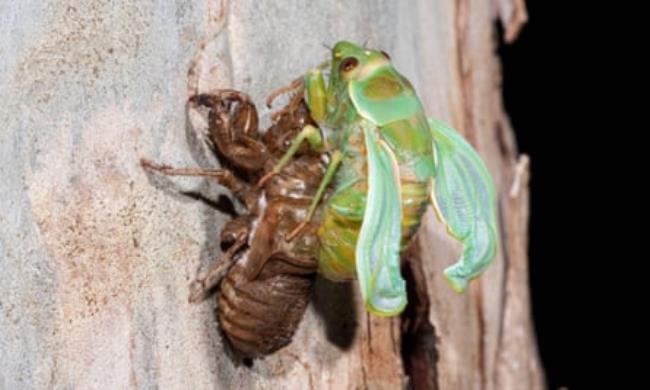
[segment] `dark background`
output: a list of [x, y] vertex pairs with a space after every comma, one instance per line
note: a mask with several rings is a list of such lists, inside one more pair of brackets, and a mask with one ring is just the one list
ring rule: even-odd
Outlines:
[[[533, 313], [539, 349], [550, 389], [580, 387], [580, 366], [584, 366], [589, 350], [597, 350], [604, 337], [593, 338], [591, 349], [582, 341], [589, 338], [588, 333], [599, 326], [599, 318], [590, 318], [588, 308], [595, 299], [581, 284], [590, 281], [583, 269], [594, 267], [599, 238], [588, 233], [588, 208], [583, 207], [599, 190], [597, 174], [600, 169], [583, 152], [589, 148], [587, 139], [592, 136], [586, 118], [601, 115], [594, 106], [585, 114], [578, 109], [585, 102], [582, 96], [588, 75], [589, 63], [581, 58], [589, 40], [588, 32], [580, 26], [580, 20], [585, 20], [587, 15], [580, 15], [578, 9], [572, 10], [570, 2], [556, 2], [540, 0], [526, 0], [529, 19], [516, 42], [509, 45], [501, 44], [499, 48], [503, 67], [503, 86], [505, 106], [514, 127], [521, 152], [531, 155], [530, 275]], [[600, 373], [593, 367], [590, 377], [597, 378]]]

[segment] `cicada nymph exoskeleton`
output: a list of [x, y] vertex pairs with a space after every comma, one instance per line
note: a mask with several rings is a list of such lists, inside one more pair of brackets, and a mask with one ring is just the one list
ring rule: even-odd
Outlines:
[[272, 168], [286, 151], [292, 139], [308, 124], [313, 124], [304, 101], [295, 98], [274, 116], [272, 126], [263, 134], [258, 131], [258, 115], [255, 106], [247, 95], [233, 90], [220, 90], [213, 94], [200, 94], [189, 99], [190, 107], [204, 107], [208, 109], [208, 138], [222, 164], [221, 169], [187, 168], [176, 168], [142, 160], [143, 167], [168, 175], [199, 176], [213, 179], [230, 190], [245, 206], [247, 213], [230, 220], [222, 229], [220, 238], [224, 252], [208, 271], [191, 285], [190, 301], [199, 302], [217, 286], [218, 318], [222, 331], [236, 352], [243, 357], [258, 357], [271, 353], [288, 344], [299, 324], [308, 304], [317, 267], [315, 252], [318, 244], [314, 228], [309, 227], [297, 238], [289, 241], [285, 239], [294, 227], [303, 220], [324, 172], [324, 164], [319, 154], [310, 152], [307, 147], [281, 173], [272, 177], [262, 187], [257, 184]]

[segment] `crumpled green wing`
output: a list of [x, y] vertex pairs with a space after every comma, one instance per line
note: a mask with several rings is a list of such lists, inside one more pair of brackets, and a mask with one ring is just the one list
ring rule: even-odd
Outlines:
[[400, 273], [401, 207], [399, 172], [394, 154], [385, 142], [380, 139], [377, 127], [364, 120], [362, 125], [367, 149], [368, 179], [367, 199], [361, 228], [355, 250], [357, 274], [364, 302], [368, 310], [376, 315], [387, 316], [399, 314], [404, 308], [407, 302], [405, 283]]
[[432, 194], [432, 201], [438, 217], [446, 226], [449, 234], [463, 243], [463, 253], [457, 263], [445, 269], [445, 276], [457, 292], [463, 292], [471, 279], [476, 278], [485, 270], [492, 260], [496, 252], [498, 238], [495, 203], [495, 189], [490, 175], [485, 165], [477, 153], [463, 137], [445, 123], [429, 118], [429, 124], [433, 136], [436, 172]]

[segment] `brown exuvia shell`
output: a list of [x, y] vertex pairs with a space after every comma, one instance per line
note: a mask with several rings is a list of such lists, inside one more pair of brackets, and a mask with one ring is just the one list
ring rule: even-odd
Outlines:
[[224, 335], [238, 355], [245, 357], [259, 357], [273, 352], [289, 343], [301, 320], [308, 304], [317, 267], [315, 254], [318, 244], [314, 226], [308, 225], [301, 235], [292, 240], [284, 240], [304, 218], [325, 170], [324, 163], [318, 154], [312, 154], [305, 148], [278, 174], [272, 177], [261, 188], [257, 183], [279, 160], [296, 134], [307, 124], [313, 124], [306, 106], [299, 96], [292, 98], [287, 106], [274, 115], [274, 124], [262, 135], [257, 131], [258, 120], [256, 108], [246, 94], [232, 90], [221, 90], [211, 94], [202, 94], [190, 98], [190, 105], [208, 107], [209, 139], [225, 169], [204, 169], [172, 168], [143, 160], [143, 166], [170, 175], [210, 176], [226, 187], [245, 204], [248, 212], [228, 222], [221, 231], [221, 242], [226, 251], [205, 276], [197, 279], [190, 297], [193, 303], [202, 299], [217, 285], [218, 319]]
[[248, 357], [256, 357], [269, 354], [289, 343], [302, 318], [308, 304], [315, 271], [315, 267], [301, 269], [278, 258], [273, 258], [268, 261], [260, 274], [254, 280], [248, 280], [243, 272], [244, 266], [239, 264], [234, 265], [221, 282], [218, 297], [218, 311], [221, 328], [234, 348], [241, 354]]

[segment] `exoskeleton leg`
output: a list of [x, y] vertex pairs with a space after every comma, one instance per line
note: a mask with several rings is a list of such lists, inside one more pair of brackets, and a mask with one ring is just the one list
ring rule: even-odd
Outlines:
[[229, 189], [235, 196], [243, 201], [249, 209], [253, 208], [257, 200], [255, 191], [252, 191], [251, 186], [234, 176], [232, 172], [228, 170], [220, 169], [186, 168], [176, 168], [166, 165], [158, 164], [144, 158], [139, 161], [144, 168], [160, 172], [169, 176], [184, 176], [207, 177], [216, 179], [218, 183]]
[[189, 100], [189, 104], [204, 106], [210, 108], [209, 119], [209, 131], [210, 139], [218, 150], [222, 154], [235, 165], [249, 171], [256, 171], [261, 170], [268, 159], [266, 148], [259, 139], [258, 128], [258, 118], [255, 106], [247, 95], [238, 91], [230, 90], [221, 90], [213, 94], [203, 94], [192, 96]]
[[292, 81], [289, 85], [278, 88], [274, 90], [267, 96], [266, 103], [267, 107], [271, 108], [274, 100], [278, 97], [284, 94], [289, 93], [295, 93], [301, 91], [304, 86], [303, 82], [302, 77]]
[[266, 103], [267, 107], [271, 108], [273, 101], [278, 97], [285, 94], [290, 93], [291, 95], [289, 103], [283, 108], [275, 112], [271, 116], [272, 120], [275, 121], [284, 114], [291, 112], [295, 112], [301, 101], [304, 90], [304, 83], [302, 77], [291, 82], [289, 85], [278, 88], [271, 92], [267, 98]]
[[[305, 93], [306, 102], [311, 116], [317, 123], [322, 123], [325, 119], [327, 113], [326, 108], [327, 102], [326, 91], [323, 77], [321, 69], [329, 64], [326, 62], [311, 70], [305, 77], [293, 81], [289, 86], [280, 88], [272, 93], [266, 101], [269, 106], [276, 97], [289, 91], [298, 90], [301, 95]], [[289, 148], [275, 167], [262, 178], [258, 183], [258, 187], [263, 186], [266, 181], [279, 172], [287, 165], [292, 157], [299, 149], [304, 140], [308, 140], [312, 149], [316, 151], [326, 151], [328, 147], [327, 143], [317, 128], [308, 124], [302, 130], [293, 140]], [[289, 104], [287, 107], [296, 109], [301, 101], [302, 95], [296, 101], [296, 105]], [[278, 114], [282, 114], [281, 110]]]
[[293, 140], [289, 148], [282, 157], [278, 163], [274, 166], [272, 170], [263, 176], [258, 183], [258, 187], [262, 187], [271, 177], [277, 174], [289, 163], [291, 159], [299, 149], [303, 141], [307, 140], [309, 143], [311, 148], [318, 151], [323, 149], [325, 144], [319, 129], [311, 125], [307, 125], [303, 129]]
[[242, 231], [237, 238], [233, 245], [227, 249], [213, 265], [206, 275], [197, 279], [191, 284], [189, 300], [190, 303], [196, 303], [204, 299], [208, 294], [208, 292], [220, 282], [230, 268], [236, 261], [235, 254], [247, 243], [248, 231]]
[[343, 156], [340, 151], [336, 150], [332, 155], [324, 176], [319, 185], [319, 187], [311, 202], [308, 212], [305, 218], [287, 237], [287, 241], [291, 240], [303, 230], [309, 223], [315, 212], [317, 207], [321, 200], [327, 187], [334, 178], [337, 170], [342, 160]]

